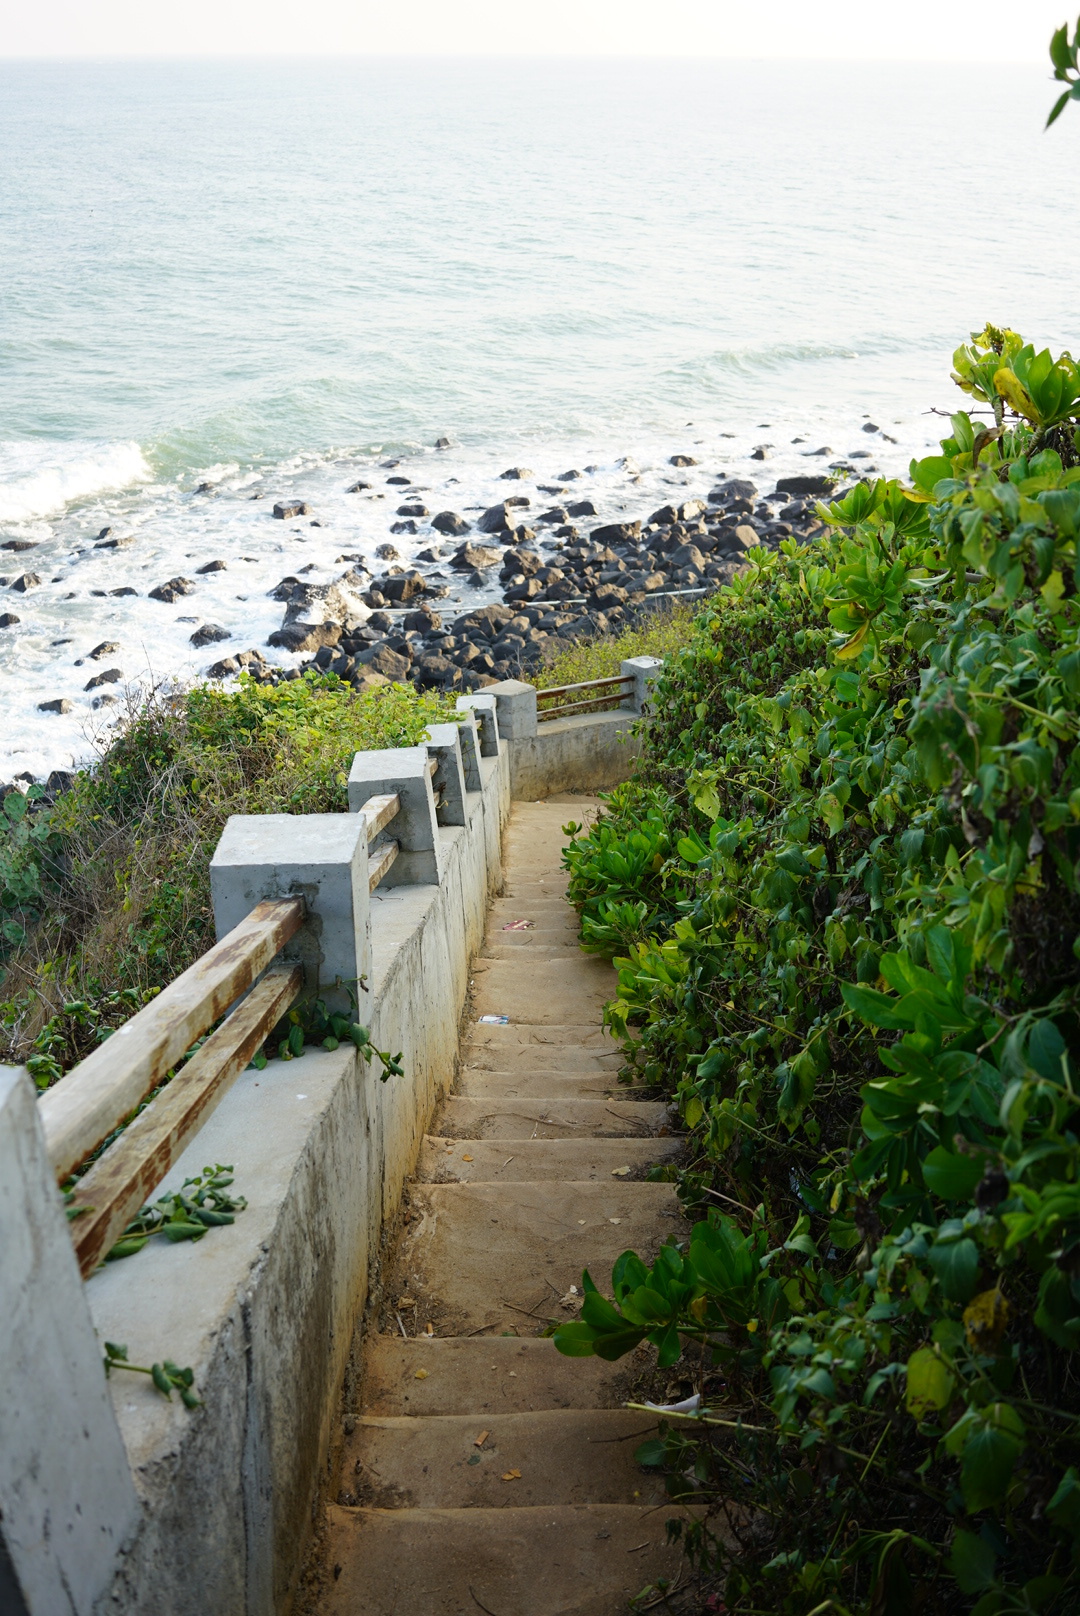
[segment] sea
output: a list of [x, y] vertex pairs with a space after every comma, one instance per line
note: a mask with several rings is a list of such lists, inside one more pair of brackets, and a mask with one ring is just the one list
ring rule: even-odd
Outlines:
[[[252, 59], [187, 61], [0, 62], [0, 614], [0, 781], [44, 776], [91, 760], [139, 689], [200, 681], [215, 658], [266, 644], [284, 609], [270, 594], [283, 575], [328, 582], [391, 541], [403, 566], [434, 541], [428, 520], [394, 536], [400, 502], [473, 517], [512, 489], [541, 509], [555, 486], [594, 503], [598, 522], [648, 515], [660, 503], [705, 492], [721, 476], [749, 476], [767, 493], [780, 477], [841, 461], [892, 476], [934, 445], [963, 398], [949, 380], [951, 351], [987, 320], [1015, 327], [1040, 346], [1078, 348], [1080, 108], [1043, 132], [1054, 90], [1040, 67], [681, 60]], [[441, 609], [452, 615], [484, 597], [451, 572]], [[194, 591], [167, 605], [149, 592], [174, 576], [191, 580]], [[230, 637], [201, 650], [190, 639], [207, 622]], [[282, 500], [310, 507], [298, 520], [272, 516]], [[104, 669], [119, 670], [114, 683], [85, 688]], [[514, 466], [531, 474], [510, 486], [500, 475]]]

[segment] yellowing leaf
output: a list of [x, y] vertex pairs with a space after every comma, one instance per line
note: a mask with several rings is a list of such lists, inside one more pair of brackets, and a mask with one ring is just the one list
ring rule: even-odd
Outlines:
[[866, 641], [869, 629], [869, 621], [862, 624], [855, 632], [835, 653], [838, 660], [846, 660], [857, 656]]
[[946, 1363], [931, 1346], [916, 1350], [908, 1359], [906, 1401], [908, 1411], [917, 1419], [946, 1407], [951, 1399], [955, 1385], [955, 1378]]
[[969, 1344], [976, 1350], [985, 1351], [996, 1346], [1006, 1328], [1011, 1312], [1008, 1301], [997, 1287], [982, 1292], [975, 1296], [963, 1313], [963, 1321]]
[[421, 1368], [415, 1372], [414, 1378], [421, 1380], [427, 1378], [429, 1372], [425, 1369]]
[[999, 395], [1006, 400], [1016, 412], [1032, 422], [1037, 420], [1038, 414], [1030, 397], [1014, 373], [1004, 366], [994, 373], [994, 386]]
[[631, 1170], [628, 1164], [612, 1170], [611, 1176], [616, 1176], [623, 1177], [628, 1176]]
[[691, 1128], [695, 1127], [704, 1114], [704, 1107], [700, 1098], [694, 1094], [688, 1101], [685, 1108], [684, 1115], [687, 1126]]
[[505, 1481], [509, 1481], [521, 1478], [521, 1472], [517, 1469], [513, 1469], [503, 1473], [502, 1479]]

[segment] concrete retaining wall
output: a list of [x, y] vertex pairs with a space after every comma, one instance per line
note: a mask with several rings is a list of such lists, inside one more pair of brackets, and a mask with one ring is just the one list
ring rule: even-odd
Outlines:
[[601, 713], [577, 715], [540, 722], [534, 735], [521, 737], [512, 747], [511, 794], [517, 799], [538, 800], [560, 791], [607, 789], [627, 778], [640, 751], [640, 740], [632, 731], [638, 715], [626, 708]]
[[[379, 1047], [402, 1053], [405, 1076], [384, 1082], [349, 1049], [307, 1051], [301, 1059], [243, 1073], [154, 1196], [213, 1163], [229, 1164], [248, 1207], [230, 1228], [178, 1247], [152, 1241], [138, 1257], [106, 1266], [80, 1287], [58, 1197], [51, 1183], [29, 1081], [10, 1073], [0, 1094], [12, 1163], [0, 1160], [0, 1180], [29, 1175], [3, 1216], [26, 1227], [26, 1239], [0, 1251], [6, 1315], [0, 1329], [0, 1499], [0, 1605], [22, 1613], [1, 1591], [13, 1577], [28, 1616], [275, 1616], [288, 1611], [306, 1555], [353, 1334], [374, 1277], [381, 1230], [394, 1214], [432, 1113], [453, 1080], [470, 960], [480, 945], [488, 898], [501, 887], [501, 839], [512, 796], [613, 784], [628, 773], [636, 747], [625, 738], [634, 714], [619, 712], [547, 723], [480, 760], [481, 790], [467, 792], [465, 824], [440, 828], [441, 883], [380, 887], [371, 895], [371, 981], [359, 1013]], [[166, 1358], [193, 1368], [204, 1409], [193, 1414], [157, 1394], [144, 1376], [116, 1372], [105, 1384], [94, 1333], [126, 1345], [133, 1364]], [[27, 1403], [28, 1388], [38, 1388], [20, 1425], [8, 1411]]]

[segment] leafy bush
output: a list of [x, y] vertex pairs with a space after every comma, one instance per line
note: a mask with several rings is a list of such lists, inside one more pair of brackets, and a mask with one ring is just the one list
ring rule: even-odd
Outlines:
[[585, 943], [617, 957], [620, 996], [608, 1012], [635, 1069], [676, 1095], [692, 1135], [693, 1162], [679, 1174], [679, 1192], [696, 1223], [688, 1246], [668, 1245], [650, 1270], [629, 1252], [617, 1264], [608, 1301], [588, 1279], [581, 1318], [555, 1334], [562, 1351], [615, 1358], [648, 1337], [668, 1365], [693, 1341], [725, 1375], [731, 1407], [685, 1423], [642, 1457], [669, 1465], [672, 1494], [713, 1503], [713, 1521], [689, 1529], [689, 1549], [724, 1577], [729, 1611], [966, 1611], [1074, 1610], [1080, 1588], [1078, 1003], [1080, 999], [1080, 441], [1077, 367], [989, 326], [955, 355], [956, 379], [992, 419], [957, 413], [939, 455], [911, 465], [911, 484], [862, 484], [825, 509], [830, 533], [808, 547], [786, 542], [711, 602], [658, 686], [639, 776], [610, 796], [606, 817], [565, 852]]
[[129, 713], [100, 759], [51, 808], [42, 805], [40, 789], [6, 795], [0, 815], [0, 897], [8, 948], [0, 1008], [9, 1059], [27, 1060], [40, 1087], [48, 1086], [206, 950], [214, 941], [208, 863], [229, 814], [333, 812], [347, 808], [346, 777], [354, 750], [416, 744], [428, 724], [452, 716], [452, 701], [397, 685], [359, 696], [332, 675], [313, 675], [274, 687], [255, 684], [244, 676], [230, 691], [213, 686], [157, 695]]

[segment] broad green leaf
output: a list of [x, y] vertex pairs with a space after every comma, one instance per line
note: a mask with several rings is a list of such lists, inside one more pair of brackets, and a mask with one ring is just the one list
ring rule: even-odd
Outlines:
[[952, 1242], [934, 1244], [929, 1253], [929, 1260], [945, 1295], [949, 1300], [961, 1303], [967, 1303], [974, 1294], [977, 1286], [980, 1260], [978, 1246], [969, 1238], [963, 1238]]

